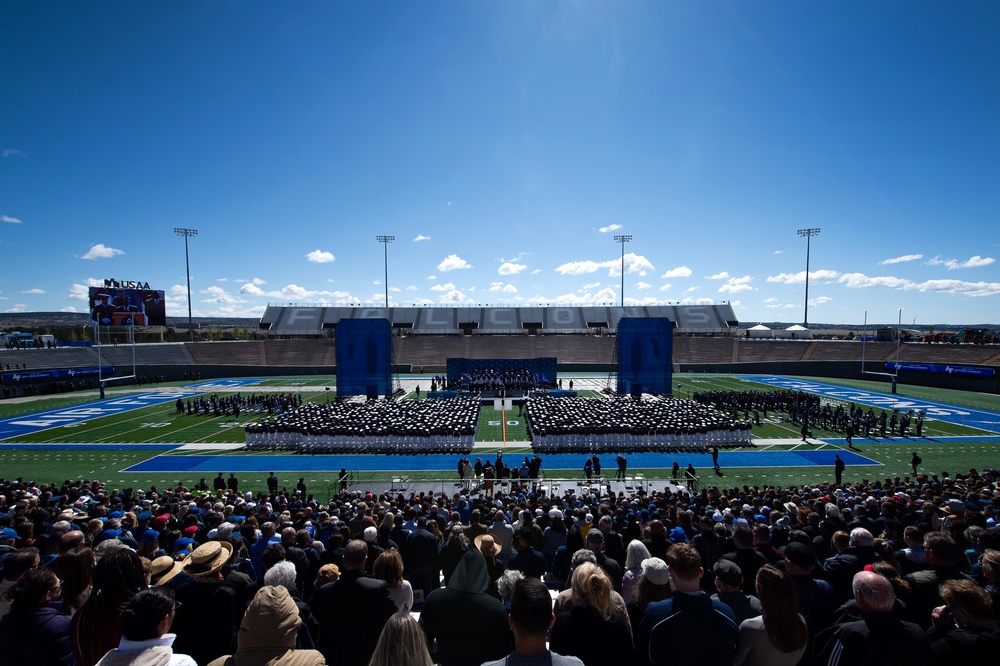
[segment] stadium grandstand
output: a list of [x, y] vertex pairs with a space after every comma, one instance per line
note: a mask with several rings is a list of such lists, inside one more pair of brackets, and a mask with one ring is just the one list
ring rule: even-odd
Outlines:
[[[45, 393], [93, 386], [93, 378], [77, 370], [112, 366], [117, 377], [135, 374], [139, 378], [175, 381], [196, 377], [204, 378], [294, 375], [331, 375], [336, 373], [336, 324], [343, 319], [388, 318], [392, 331], [393, 373], [444, 374], [449, 358], [480, 359], [522, 359], [555, 358], [560, 372], [610, 372], [614, 370], [617, 326], [622, 317], [667, 317], [673, 324], [672, 366], [675, 372], [773, 373], [862, 379], [869, 372], [887, 372], [887, 364], [900, 363], [899, 382], [995, 393], [1000, 392], [996, 370], [1000, 367], [1000, 346], [994, 344], [806, 339], [756, 339], [746, 337], [730, 304], [626, 307], [416, 307], [396, 308], [269, 306], [259, 321], [258, 339], [185, 343], [154, 343], [82, 346], [0, 349], [0, 369], [6, 397], [22, 395], [29, 384]], [[920, 364], [941, 366], [944, 371], [932, 372], [918, 368]], [[978, 374], [965, 374], [967, 368], [984, 370]]]

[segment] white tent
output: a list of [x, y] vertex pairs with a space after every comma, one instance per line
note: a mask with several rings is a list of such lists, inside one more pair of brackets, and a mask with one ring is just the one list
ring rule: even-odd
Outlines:
[[812, 339], [812, 330], [797, 324], [784, 329], [780, 334], [780, 337], [788, 339]]
[[772, 329], [762, 324], [757, 325], [749, 328], [747, 332], [750, 338], [764, 338], [769, 339], [774, 338], [774, 333]]

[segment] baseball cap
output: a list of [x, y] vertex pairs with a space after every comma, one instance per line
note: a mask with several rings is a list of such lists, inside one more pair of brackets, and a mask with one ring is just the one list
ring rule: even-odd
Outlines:
[[735, 562], [725, 559], [721, 559], [714, 565], [713, 570], [717, 577], [724, 583], [731, 586], [737, 586], [741, 584], [743, 578], [741, 569]]

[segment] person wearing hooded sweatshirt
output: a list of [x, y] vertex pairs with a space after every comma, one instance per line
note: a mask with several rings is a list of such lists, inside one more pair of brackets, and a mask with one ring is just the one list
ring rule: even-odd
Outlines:
[[512, 645], [507, 613], [502, 602], [486, 593], [491, 583], [485, 558], [477, 548], [469, 548], [458, 563], [446, 587], [432, 591], [425, 602], [420, 618], [420, 622], [428, 639], [428, 643], [433, 646], [432, 655], [440, 666], [476, 666], [503, 657], [511, 651]]
[[327, 663], [320, 651], [309, 649], [295, 649], [296, 640], [301, 622], [295, 602], [284, 587], [266, 585], [258, 591], [247, 610], [239, 629], [236, 652], [232, 655], [219, 657], [206, 666], [322, 666]]

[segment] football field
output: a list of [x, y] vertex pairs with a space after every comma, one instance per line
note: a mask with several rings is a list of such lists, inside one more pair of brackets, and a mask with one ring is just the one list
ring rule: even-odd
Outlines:
[[[117, 486], [188, 485], [221, 472], [237, 472], [245, 489], [262, 489], [269, 471], [304, 478], [311, 487], [332, 488], [341, 467], [349, 469], [356, 483], [387, 481], [402, 476], [416, 480], [454, 478], [457, 460], [455, 455], [316, 455], [281, 452], [245, 452], [243, 427], [266, 417], [266, 412], [242, 411], [239, 417], [188, 412], [177, 405], [212, 395], [291, 395], [310, 403], [334, 399], [335, 377], [304, 378], [233, 379], [112, 389], [106, 396], [76, 394], [0, 403], [0, 476], [20, 476], [46, 483], [87, 477]], [[768, 483], [787, 485], [831, 479], [834, 456], [839, 454], [849, 466], [844, 478], [882, 478], [908, 475], [910, 454], [916, 450], [923, 459], [926, 472], [966, 473], [970, 467], [994, 467], [1000, 459], [1000, 403], [995, 396], [901, 386], [898, 395], [887, 394], [883, 383], [768, 376], [674, 375], [674, 395], [687, 398], [693, 391], [793, 389], [815, 393], [830, 401], [847, 401], [880, 409], [923, 409], [928, 414], [922, 438], [855, 439], [854, 450], [848, 450], [841, 434], [812, 429], [815, 436], [803, 444], [797, 426], [771, 414], [753, 429], [755, 447], [719, 452], [723, 474], [714, 481], [721, 486]], [[531, 451], [525, 420], [516, 410], [502, 413], [484, 405], [471, 458], [491, 459], [501, 452], [510, 465]], [[701, 453], [643, 453], [628, 455], [629, 474], [641, 474], [650, 479], [667, 478], [673, 463], [711, 472], [711, 457]], [[544, 454], [543, 472], [547, 478], [575, 479], [582, 476], [583, 456], [576, 454]], [[608, 377], [569, 374], [563, 380], [573, 379], [579, 394], [599, 397]], [[428, 376], [401, 376], [406, 399], [416, 399], [416, 386], [429, 387]], [[614, 453], [603, 456], [606, 476], [614, 472]]]

